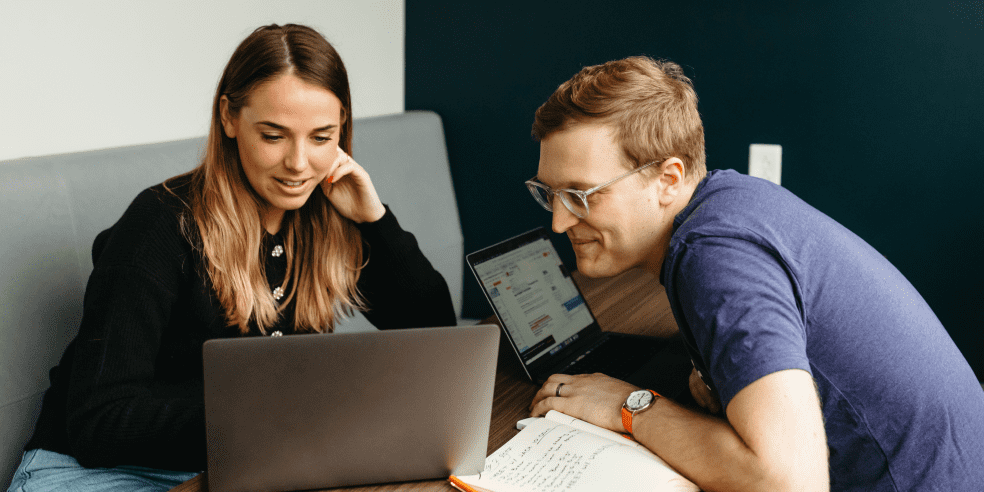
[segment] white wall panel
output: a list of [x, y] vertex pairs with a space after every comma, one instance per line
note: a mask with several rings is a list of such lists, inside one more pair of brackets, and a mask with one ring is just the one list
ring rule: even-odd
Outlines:
[[211, 101], [222, 69], [238, 43], [260, 24], [295, 22], [309, 25], [320, 31], [340, 51], [349, 73], [355, 117], [401, 112], [404, 108], [404, 0], [315, 0], [279, 2], [256, 0], [232, 1], [44, 1], [0, 1], [0, 145], [0, 160], [178, 139], [205, 134], [207, 130]]

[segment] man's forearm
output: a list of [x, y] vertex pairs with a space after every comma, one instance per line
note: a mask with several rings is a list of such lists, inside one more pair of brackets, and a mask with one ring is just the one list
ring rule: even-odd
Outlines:
[[746, 444], [727, 420], [705, 413], [691, 410], [665, 398], [659, 398], [650, 409], [637, 415], [633, 420], [634, 438], [657, 454], [678, 471], [707, 492], [721, 491], [792, 490], [793, 484], [786, 478], [795, 470], [777, 470], [759, 456]]
[[[823, 418], [811, 375], [802, 369], [781, 370], [761, 377], [738, 392], [726, 406], [727, 420], [690, 410], [664, 398], [658, 398], [651, 407], [634, 415], [631, 427], [636, 439], [706, 491], [718, 490], [821, 492], [829, 490], [828, 458]], [[611, 430], [625, 430], [620, 411], [625, 400], [637, 387], [602, 374], [572, 376], [556, 374], [548, 379], [534, 397], [531, 407], [531, 416], [543, 416], [550, 410], [556, 410]]]

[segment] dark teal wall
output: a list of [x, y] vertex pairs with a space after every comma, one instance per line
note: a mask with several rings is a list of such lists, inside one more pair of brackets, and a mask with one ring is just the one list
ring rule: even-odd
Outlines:
[[[802, 2], [760, 2], [754, 8], [734, 2], [620, 2], [602, 7], [602, 2], [558, 2], [548, 7], [539, 2], [446, 2], [406, 0], [406, 108], [436, 110], [443, 118], [468, 252], [539, 225], [549, 226], [549, 216], [532, 201], [522, 183], [537, 172], [538, 147], [529, 136], [534, 110], [563, 82], [584, 66], [639, 53], [677, 61], [694, 81], [705, 126], [709, 168], [746, 170], [749, 143], [774, 143], [783, 145], [783, 186], [850, 228], [890, 259], [926, 298], [978, 374], [984, 380], [984, 264], [981, 245], [984, 240], [984, 148], [984, 12], [979, 1], [962, 2], [854, 1], [825, 2], [823, 6]], [[485, 316], [490, 312], [473, 279], [466, 277], [466, 315]], [[566, 261], [575, 264], [566, 239], [558, 238]]]

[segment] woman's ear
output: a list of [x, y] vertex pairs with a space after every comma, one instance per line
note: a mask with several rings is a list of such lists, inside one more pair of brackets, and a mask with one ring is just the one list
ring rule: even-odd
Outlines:
[[222, 123], [224, 131], [227, 137], [234, 139], [236, 138], [237, 128], [236, 121], [231, 116], [228, 111], [229, 101], [227, 96], [223, 95], [220, 99], [219, 104], [220, 119]]

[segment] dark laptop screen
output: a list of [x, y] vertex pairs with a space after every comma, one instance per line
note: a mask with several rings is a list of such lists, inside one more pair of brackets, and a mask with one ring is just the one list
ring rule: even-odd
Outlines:
[[547, 354], [554, 354], [578, 339], [580, 331], [594, 323], [594, 318], [544, 230], [540, 228], [468, 256], [469, 263], [524, 363], [528, 365]]

